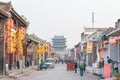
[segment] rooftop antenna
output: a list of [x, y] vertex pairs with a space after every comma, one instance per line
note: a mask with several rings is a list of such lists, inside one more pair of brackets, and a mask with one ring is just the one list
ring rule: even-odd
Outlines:
[[94, 12], [92, 12], [92, 27], [94, 27]]

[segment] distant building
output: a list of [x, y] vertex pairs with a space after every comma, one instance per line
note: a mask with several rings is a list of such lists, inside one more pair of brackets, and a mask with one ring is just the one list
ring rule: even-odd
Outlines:
[[65, 36], [54, 36], [54, 38], [52, 38], [52, 47], [53, 51], [57, 57], [63, 58], [64, 60], [65, 55], [68, 53], [66, 49], [67, 45], [66, 47], [66, 38], [63, 37]]
[[52, 38], [52, 45], [53, 51], [65, 51], [67, 46], [66, 45], [66, 38], [63, 37], [65, 36], [54, 36], [54, 38]]

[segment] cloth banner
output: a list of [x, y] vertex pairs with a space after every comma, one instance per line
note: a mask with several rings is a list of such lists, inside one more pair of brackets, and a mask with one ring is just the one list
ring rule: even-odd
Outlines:
[[104, 77], [106, 78], [110, 78], [111, 74], [111, 64], [105, 64], [104, 67]]

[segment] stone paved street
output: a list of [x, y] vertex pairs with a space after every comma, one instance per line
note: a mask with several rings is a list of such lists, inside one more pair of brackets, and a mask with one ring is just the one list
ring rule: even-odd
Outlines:
[[28, 73], [24, 75], [19, 78], [21, 80], [49, 80], [47, 79], [52, 80], [98, 80], [97, 77], [88, 73], [84, 73], [84, 76], [80, 77], [79, 74], [80, 73], [76, 73], [75, 75], [74, 71], [67, 71], [66, 69], [66, 65], [64, 64], [56, 64], [55, 68], [53, 69], [49, 69], [40, 71], [36, 71], [29, 73]]

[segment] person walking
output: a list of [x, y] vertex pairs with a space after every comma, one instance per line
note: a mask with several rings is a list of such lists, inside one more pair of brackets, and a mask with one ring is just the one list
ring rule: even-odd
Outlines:
[[107, 60], [108, 64], [112, 64], [113, 60], [110, 58], [108, 57], [110, 56], [107, 56]]
[[40, 65], [40, 70], [42, 70], [43, 60], [43, 58], [40, 58], [40, 62], [39, 67]]
[[83, 76], [84, 65], [83, 61], [80, 61], [79, 67], [80, 69], [80, 76]]
[[77, 61], [75, 61], [74, 66], [75, 73], [77, 73]]
[[109, 63], [111, 66], [111, 76], [112, 76], [114, 72], [114, 68], [113, 61], [111, 58], [110, 59], [108, 55], [107, 58], [108, 65]]
[[85, 73], [86, 67], [86, 61], [84, 60], [83, 66], [85, 67], [83, 69]]
[[101, 64], [102, 76], [104, 73], [104, 58], [102, 58], [101, 63]]
[[118, 73], [118, 63], [116, 61], [114, 64], [114, 72], [117, 73]]

